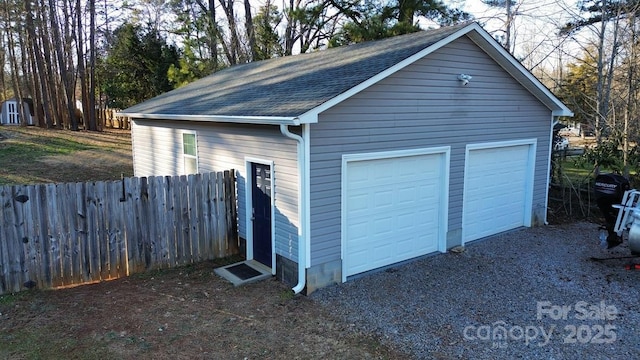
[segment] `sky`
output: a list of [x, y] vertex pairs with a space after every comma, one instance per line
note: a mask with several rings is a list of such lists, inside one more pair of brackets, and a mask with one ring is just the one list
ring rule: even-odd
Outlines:
[[[516, 4], [512, 6], [512, 11], [515, 11], [515, 21], [512, 40], [514, 47], [514, 55], [529, 69], [541, 66], [554, 66], [552, 62], [557, 62], [560, 51], [572, 51], [572, 46], [568, 41], [557, 36], [559, 26], [567, 23], [577, 12], [576, 0], [516, 0]], [[475, 19], [490, 33], [495, 36], [504, 35], [506, 13], [505, 9], [493, 8], [486, 5], [480, 0], [444, 0], [446, 5], [459, 8], [474, 15]]]

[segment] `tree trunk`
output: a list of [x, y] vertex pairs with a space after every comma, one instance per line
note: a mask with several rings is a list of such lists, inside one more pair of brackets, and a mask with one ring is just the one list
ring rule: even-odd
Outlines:
[[76, 0], [76, 31], [77, 37], [76, 41], [77, 59], [77, 70], [81, 88], [82, 118], [82, 122], [85, 129], [87, 129], [89, 121], [87, 112], [88, 104], [88, 82], [85, 64], [85, 57], [83, 33], [82, 22], [82, 15], [83, 17], [81, 0]]
[[40, 127], [51, 127], [53, 123], [50, 112], [48, 110], [50, 103], [49, 92], [47, 91], [46, 80], [48, 76], [44, 63], [44, 61], [38, 41], [38, 37], [35, 30], [33, 14], [33, 10], [31, 6], [31, 1], [25, 1], [26, 9], [26, 25], [28, 36], [29, 47], [32, 53], [32, 57], [34, 65], [34, 76], [36, 99], [34, 99], [35, 112], [38, 118]]
[[[0, 72], [0, 83], [1, 99], [4, 100], [8, 97], [7, 90], [5, 72]], [[0, 46], [1, 50], [6, 48], [4, 32], [4, 28], [0, 27]], [[0, 64], [6, 64], [6, 54], [4, 51], [0, 51]]]
[[256, 42], [255, 31], [251, 11], [251, 6], [249, 0], [244, 0], [245, 16], [245, 26], [247, 34], [249, 50], [252, 57], [247, 61], [252, 61], [258, 58], [258, 52], [256, 46]]
[[68, 64], [64, 57], [65, 53], [65, 49], [63, 48], [62, 37], [60, 33], [58, 17], [57, 13], [55, 10], [56, 0], [49, 0], [49, 13], [56, 58], [58, 63], [58, 67], [62, 84], [62, 94], [64, 95], [64, 99], [61, 98], [60, 101], [64, 101], [61, 108], [66, 108], [67, 117], [70, 121], [70, 128], [73, 130], [78, 130], [78, 125], [74, 115], [74, 91], [71, 76], [71, 71], [72, 64]]
[[41, 0], [36, 13], [37, 15], [38, 22], [41, 26], [39, 34], [43, 53], [46, 77], [49, 80], [46, 82], [47, 92], [50, 101], [47, 108], [45, 106], [45, 112], [49, 112], [51, 122], [46, 124], [49, 128], [53, 128], [54, 126], [61, 127], [62, 125], [62, 121], [57, 102], [59, 97], [57, 89], [57, 83], [55, 75], [57, 73], [51, 55], [51, 47], [48, 35], [49, 35], [49, 29], [45, 20], [46, 14], [46, 7], [45, 0]]
[[293, 0], [289, 0], [289, 9], [285, 12], [287, 20], [287, 25], [285, 29], [285, 40], [284, 38], [285, 45], [284, 54], [285, 56], [292, 55], [294, 44], [296, 40], [296, 33], [297, 21], [295, 17], [293, 16], [294, 8], [296, 8], [299, 1]]
[[[207, 16], [207, 21], [208, 23], [207, 28], [208, 42], [207, 44], [211, 63], [213, 72], [217, 71], [218, 65], [218, 51], [217, 46], [219, 37], [219, 33], [216, 19], [215, 0], [208, 0], [207, 6], [200, 0], [196, 0], [196, 3], [200, 8]], [[224, 40], [220, 42], [224, 44]]]
[[228, 61], [230, 65], [234, 65], [243, 62], [242, 50], [241, 50], [234, 10], [233, 5], [233, 0], [220, 0], [220, 3], [225, 13], [227, 20], [229, 24], [230, 38], [230, 42], [228, 47], [227, 54]]
[[406, 0], [398, 2], [398, 23], [404, 23], [408, 25], [413, 25], [413, 21], [416, 8], [416, 0]]
[[604, 86], [604, 51], [606, 30], [608, 21], [606, 17], [606, 5], [607, 1], [603, 0], [602, 5], [602, 15], [603, 17], [600, 25], [600, 29], [598, 41], [597, 65], [596, 96], [596, 110], [594, 122], [594, 129], [597, 145], [601, 144], [601, 136], [603, 123], [605, 119], [604, 114], [604, 105], [602, 101], [603, 95], [602, 97]]
[[87, 109], [83, 109], [86, 113], [88, 110], [88, 119], [89, 130], [95, 131], [99, 130], [96, 117], [96, 84], [95, 73], [96, 51], [96, 42], [95, 38], [96, 32], [96, 26], [95, 22], [96, 14], [95, 0], [89, 0], [90, 24], [90, 39], [89, 44], [90, 48], [89, 61], [89, 79]]
[[31, 12], [32, 10], [29, 1], [25, 1], [25, 20], [26, 39], [25, 39], [27, 51], [30, 51], [29, 62], [30, 72], [32, 75], [29, 80], [30, 80], [32, 91], [33, 107], [33, 111], [37, 119], [37, 124], [40, 128], [45, 126], [44, 118], [41, 104], [43, 103], [40, 78], [37, 63], [37, 49], [34, 45], [33, 29], [33, 24]]
[[635, 100], [637, 97], [636, 74], [635, 67], [638, 60], [636, 52], [637, 43], [636, 22], [635, 14], [633, 15], [629, 15], [629, 24], [631, 41], [627, 42], [629, 47], [628, 51], [627, 94], [627, 104], [625, 111], [623, 134], [623, 162], [625, 175], [628, 175], [629, 168], [630, 139], [629, 141], [630, 121], [631, 117], [636, 113], [637, 106]]
[[[11, 28], [7, 28], [7, 41], [9, 56], [9, 63], [13, 89], [18, 111], [20, 124], [22, 126], [26, 126], [23, 96], [22, 89], [20, 85], [20, 76], [18, 62], [17, 64], [16, 49], [17, 45], [15, 39], [16, 34], [13, 32], [17, 29]], [[7, 2], [5, 2], [4, 7], [5, 19], [9, 24], [16, 20], [14, 20]]]
[[505, 28], [505, 38], [506, 36], [505, 45], [505, 49], [510, 53], [512, 53], [511, 46], [511, 37], [512, 17], [511, 4], [511, 0], [506, 0], [506, 6], [507, 22]]
[[209, 0], [209, 12], [208, 10], [209, 18], [209, 49], [212, 63], [213, 71], [217, 71], [218, 65], [218, 53], [217, 44], [218, 30], [217, 26], [215, 4], [215, 0]]

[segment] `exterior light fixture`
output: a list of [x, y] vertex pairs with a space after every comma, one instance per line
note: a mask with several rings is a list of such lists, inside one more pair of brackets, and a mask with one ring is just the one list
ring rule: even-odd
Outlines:
[[472, 76], [465, 74], [462, 74], [458, 75], [457, 79], [461, 81], [464, 86], [468, 85], [469, 82], [472, 78]]

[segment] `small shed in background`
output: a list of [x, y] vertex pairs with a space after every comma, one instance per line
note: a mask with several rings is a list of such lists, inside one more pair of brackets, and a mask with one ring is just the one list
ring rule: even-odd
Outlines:
[[[20, 125], [21, 121], [20, 116], [20, 111], [18, 99], [14, 98], [3, 101], [0, 110], [0, 125]], [[23, 99], [22, 101], [24, 108], [24, 115], [26, 118], [26, 125], [35, 125], [35, 120], [32, 103], [31, 99]]]

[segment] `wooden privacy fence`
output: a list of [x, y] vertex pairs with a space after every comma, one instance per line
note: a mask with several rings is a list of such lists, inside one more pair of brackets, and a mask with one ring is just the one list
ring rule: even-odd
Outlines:
[[127, 117], [116, 116], [116, 114], [120, 109], [104, 108], [102, 109], [97, 109], [96, 114], [97, 119], [99, 124], [104, 128], [122, 129], [129, 130], [131, 129], [131, 119]]
[[237, 254], [238, 248], [234, 171], [170, 177], [126, 178], [120, 181], [10, 186], [0, 186], [0, 294], [16, 292], [29, 288], [55, 288], [112, 279], [153, 269], [170, 267]]

